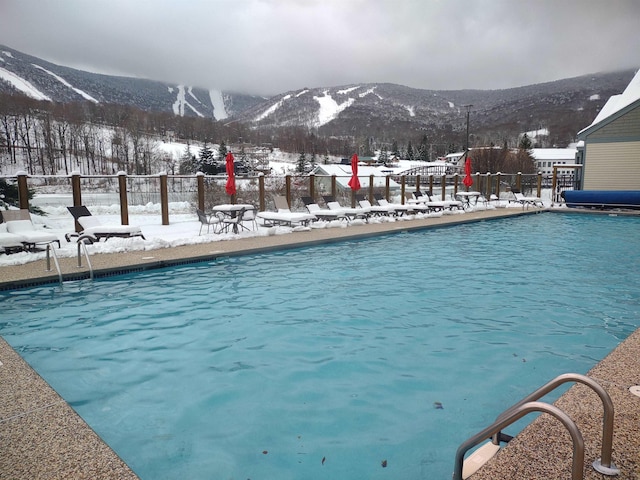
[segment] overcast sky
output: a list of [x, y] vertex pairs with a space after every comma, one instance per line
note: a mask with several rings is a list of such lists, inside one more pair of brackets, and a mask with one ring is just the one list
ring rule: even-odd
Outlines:
[[0, 0], [0, 44], [62, 65], [108, 74], [140, 77], [202, 87], [268, 95], [309, 87], [341, 86], [355, 83], [388, 82], [426, 89], [493, 89], [520, 86], [598, 72], [640, 67], [640, 0], [67, 0]]

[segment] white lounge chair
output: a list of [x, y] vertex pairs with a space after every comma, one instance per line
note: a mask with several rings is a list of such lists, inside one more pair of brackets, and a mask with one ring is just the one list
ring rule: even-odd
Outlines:
[[35, 250], [38, 245], [57, 243], [60, 248], [60, 239], [56, 234], [50, 233], [38, 228], [33, 224], [29, 211], [26, 209], [8, 210], [2, 212], [2, 217], [6, 225], [7, 233], [17, 235], [23, 239], [22, 243], [27, 250]]
[[324, 201], [328, 208], [328, 209], [336, 212], [340, 212], [346, 216], [349, 221], [356, 219], [362, 219], [368, 222], [368, 219], [371, 214], [370, 210], [363, 208], [358, 208], [344, 207], [331, 196], [327, 195], [328, 196], [323, 196]]
[[448, 206], [443, 202], [439, 202], [431, 201], [427, 198], [419, 195], [414, 196], [411, 192], [405, 192], [405, 197], [406, 203], [412, 207], [415, 212], [423, 213], [424, 214], [432, 212], [441, 211]]
[[360, 207], [364, 209], [369, 210], [370, 214], [374, 216], [387, 216], [396, 215], [396, 211], [393, 207], [389, 205], [385, 206], [377, 205], [372, 205], [369, 200], [363, 199], [358, 200]]
[[317, 217], [317, 219], [326, 221], [341, 220], [348, 220], [345, 214], [341, 212], [322, 208], [310, 197], [303, 196], [301, 198], [304, 203], [306, 208], [309, 213]]
[[511, 191], [514, 196], [515, 200], [508, 200], [513, 201], [522, 205], [523, 209], [531, 205], [535, 207], [544, 207], [544, 203], [543, 203], [541, 198], [537, 197], [529, 196], [524, 196], [519, 189], [513, 189], [512, 187]]
[[441, 210], [446, 209], [453, 210], [454, 208], [459, 210], [463, 210], [464, 208], [463, 202], [456, 200], [441, 200], [435, 199], [428, 193], [424, 194], [418, 190], [415, 192], [415, 196], [418, 201], [432, 207], [435, 210]]
[[25, 246], [26, 241], [25, 237], [17, 234], [9, 233], [7, 230], [7, 223], [0, 223], [0, 248], [5, 252], [3, 253], [9, 254], [23, 250]]
[[99, 219], [92, 215], [85, 206], [77, 206], [73, 207], [66, 207], [75, 218], [82, 228], [82, 232], [64, 235], [69, 242], [70, 238], [86, 236], [91, 244], [92, 236], [99, 241], [103, 238], [106, 240], [113, 237], [129, 238], [130, 237], [140, 237], [145, 240], [140, 227], [131, 225], [105, 225]]
[[413, 205], [405, 204], [390, 203], [380, 194], [374, 194], [374, 198], [379, 206], [391, 208], [394, 210], [396, 215], [400, 216], [404, 214], [411, 214], [416, 211], [413, 207]]
[[273, 226], [287, 226], [292, 227], [301, 225], [306, 226], [308, 223], [317, 219], [317, 217], [309, 213], [297, 212], [292, 212], [289, 207], [286, 198], [282, 196], [275, 196], [273, 199], [277, 209], [277, 212], [269, 211], [265, 211], [257, 213], [256, 217], [261, 219], [264, 226], [270, 227]]

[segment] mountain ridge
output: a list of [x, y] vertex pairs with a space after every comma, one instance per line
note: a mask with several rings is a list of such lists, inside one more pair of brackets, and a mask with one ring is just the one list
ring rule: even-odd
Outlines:
[[609, 97], [622, 92], [634, 74], [634, 70], [597, 73], [542, 83], [505, 89], [426, 90], [390, 83], [370, 83], [297, 89], [267, 98], [259, 96], [129, 77], [113, 76], [88, 72], [58, 65], [0, 45], [0, 92], [12, 94], [20, 92], [34, 97], [36, 91], [44, 98], [58, 103], [84, 101], [132, 105], [146, 111], [159, 111], [181, 116], [196, 116], [231, 123], [239, 123], [264, 131], [294, 127], [315, 131], [319, 135], [336, 137], [345, 136], [360, 139], [374, 138], [378, 141], [389, 142], [395, 139], [428, 137], [432, 145], [465, 144], [467, 109], [471, 119], [470, 145], [513, 142], [523, 132], [544, 130], [549, 133], [537, 146], [563, 146], [572, 142], [577, 132], [592, 121]]

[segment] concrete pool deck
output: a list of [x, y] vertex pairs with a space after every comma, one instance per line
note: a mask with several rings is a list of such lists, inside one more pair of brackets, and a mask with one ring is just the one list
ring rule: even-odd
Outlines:
[[[0, 339], [0, 478], [20, 480], [48, 478], [99, 479], [136, 479], [136, 475], [125, 464], [74, 411], [4, 340]], [[196, 260], [206, 260], [232, 255], [239, 255], [357, 238], [527, 214], [536, 214], [535, 210], [498, 209], [401, 222], [352, 226], [345, 228], [320, 229], [268, 237], [257, 237], [147, 251], [91, 255], [91, 261], [96, 275], [155, 268]], [[640, 329], [622, 343], [588, 373], [610, 394], [615, 410], [613, 461], [621, 472], [617, 479], [640, 479], [640, 398], [630, 393], [629, 388], [640, 383]], [[490, 462], [471, 478], [481, 480], [501, 478], [526, 479], [570, 479], [572, 452], [571, 440], [565, 429], [549, 415], [542, 415], [533, 422]], [[592, 391], [580, 384], [570, 388], [556, 403], [576, 422], [585, 440], [585, 479], [603, 479], [607, 477], [594, 471], [590, 464], [599, 457], [602, 431], [602, 406], [599, 399]], [[45, 260], [39, 260], [24, 265], [0, 267], [0, 289], [11, 289], [58, 280], [57, 273], [46, 271]], [[65, 278], [87, 278], [87, 269], [78, 268], [76, 259], [62, 258], [60, 262]]]

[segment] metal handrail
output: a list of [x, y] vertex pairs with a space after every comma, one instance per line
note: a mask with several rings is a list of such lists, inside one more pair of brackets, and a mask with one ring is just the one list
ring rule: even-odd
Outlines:
[[471, 448], [497, 433], [504, 428], [515, 422], [526, 414], [537, 411], [548, 413], [558, 419], [567, 429], [572, 439], [573, 445], [572, 480], [583, 480], [584, 458], [584, 440], [579, 430], [573, 420], [565, 413], [557, 407], [543, 402], [527, 402], [511, 408], [503, 414], [491, 425], [473, 436], [463, 443], [457, 450], [453, 475], [452, 480], [462, 480], [462, 473], [465, 453]]
[[57, 256], [55, 249], [51, 247], [51, 243], [48, 243], [46, 249], [46, 259], [47, 271], [51, 271], [51, 252], [53, 252], [53, 257], [56, 267], [58, 274], [60, 284], [63, 284], [63, 279]]
[[[496, 420], [497, 421], [506, 416], [513, 410], [523, 404], [537, 400], [566, 382], [576, 382], [581, 383], [591, 388], [599, 396], [602, 401], [604, 413], [603, 414], [603, 427], [601, 451], [601, 455], [600, 459], [595, 460], [592, 465], [595, 470], [605, 475], [616, 475], [620, 473], [619, 469], [612, 463], [612, 448], [614, 425], [614, 408], [612, 400], [604, 388], [588, 376], [575, 373], [567, 373], [558, 376], [529, 395], [499, 415]], [[498, 445], [500, 432], [498, 432], [491, 438], [494, 444]]]
[[78, 251], [77, 255], [78, 259], [78, 268], [82, 268], [81, 253], [81, 248], [83, 252], [88, 264], [90, 279], [91, 281], [94, 278], [93, 271], [88, 252], [86, 245], [84, 236], [78, 237], [77, 246]]

